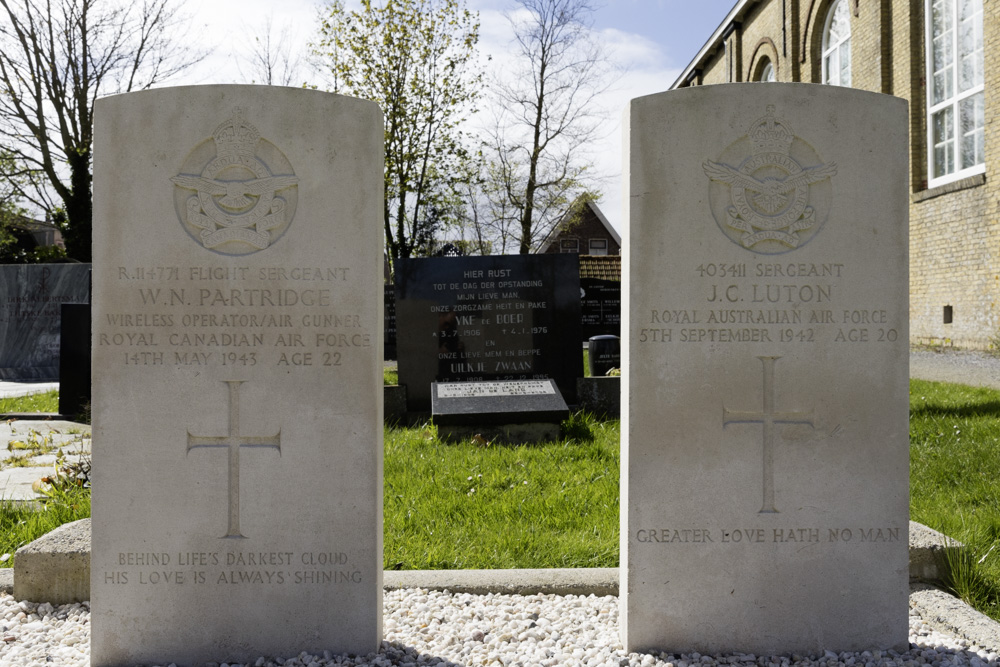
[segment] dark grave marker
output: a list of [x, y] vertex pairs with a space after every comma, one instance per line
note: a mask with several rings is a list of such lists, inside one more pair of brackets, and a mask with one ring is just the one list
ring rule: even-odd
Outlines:
[[396, 267], [396, 301], [399, 384], [407, 386], [407, 405], [410, 412], [428, 412], [431, 408], [431, 384], [435, 382], [468, 382], [553, 379], [567, 403], [576, 403], [576, 379], [582, 375], [578, 257], [568, 255], [549, 255], [400, 259]]
[[61, 304], [88, 302], [90, 264], [71, 264], [19, 265], [0, 265], [0, 380], [52, 379], [59, 379], [60, 328]]
[[514, 381], [432, 383], [432, 414], [441, 439], [461, 439], [478, 436], [488, 440], [498, 439], [507, 442], [531, 442], [558, 438], [561, 422], [568, 418], [569, 410], [553, 380], [522, 380]]
[[621, 281], [592, 278], [580, 278], [581, 296], [581, 319], [583, 340], [587, 340], [593, 336], [606, 335], [620, 336], [621, 328]]
[[608, 371], [621, 367], [620, 337], [612, 335], [592, 336], [588, 342], [588, 349], [589, 371], [590, 375], [595, 377], [607, 375]]
[[61, 315], [59, 367], [59, 414], [71, 416], [83, 415], [87, 411], [91, 397], [91, 304], [61, 304]]
[[397, 340], [395, 301], [395, 289], [393, 284], [386, 284], [384, 287], [384, 348], [383, 359], [388, 360], [392, 360], [397, 358], [396, 344]]

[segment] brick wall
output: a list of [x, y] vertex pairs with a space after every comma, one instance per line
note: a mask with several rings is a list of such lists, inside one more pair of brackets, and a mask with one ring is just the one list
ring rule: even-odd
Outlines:
[[[984, 49], [986, 136], [986, 174], [931, 190], [927, 189], [924, 10], [923, 0], [848, 0], [851, 19], [852, 86], [866, 91], [890, 93], [910, 102], [910, 295], [911, 341], [919, 343], [946, 343], [962, 347], [987, 348], [1000, 332], [1000, 188], [995, 175], [1000, 173], [1000, 128], [996, 113], [1000, 102], [1000, 2], [984, 0]], [[779, 81], [821, 82], [822, 33], [833, 0], [785, 0], [761, 0], [746, 3], [736, 19], [741, 25], [727, 38], [731, 61], [743, 63], [738, 80], [751, 80], [761, 56], [773, 58]], [[729, 82], [729, 61], [721, 43], [698, 66], [702, 71], [701, 84]], [[952, 307], [953, 322], [944, 324], [944, 306]]]

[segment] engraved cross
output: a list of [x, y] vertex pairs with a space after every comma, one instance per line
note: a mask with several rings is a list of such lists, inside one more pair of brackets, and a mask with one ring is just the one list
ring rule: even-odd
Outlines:
[[240, 447], [272, 447], [278, 450], [280, 457], [280, 430], [275, 436], [245, 436], [240, 433], [240, 401], [239, 390], [244, 381], [225, 381], [229, 386], [229, 423], [228, 436], [195, 436], [187, 432], [187, 453], [198, 447], [224, 447], [228, 449], [228, 533], [222, 538], [234, 538], [245, 539], [240, 530]]
[[776, 411], [774, 405], [774, 366], [779, 357], [763, 357], [759, 357], [763, 366], [763, 410], [758, 412], [733, 411], [724, 407], [723, 427], [733, 423], [750, 423], [761, 424], [763, 428], [763, 460], [762, 473], [763, 495], [762, 507], [759, 513], [777, 513], [774, 498], [773, 465], [774, 428], [775, 424], [805, 424], [815, 428], [812, 412], [784, 412]]

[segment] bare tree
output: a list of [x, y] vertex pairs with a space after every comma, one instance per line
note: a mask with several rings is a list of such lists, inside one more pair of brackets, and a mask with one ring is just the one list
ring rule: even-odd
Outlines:
[[[273, 12], [265, 16], [261, 25], [257, 28], [248, 28], [247, 33], [252, 40], [239, 56], [237, 60], [237, 66], [243, 78], [253, 83], [282, 86], [301, 85], [300, 73], [301, 58], [294, 48], [295, 42], [291, 24], [287, 21], [279, 28], [275, 28]], [[247, 65], [247, 71], [240, 65], [241, 61]]]
[[171, 0], [146, 0], [132, 4], [98, 0], [0, 0], [0, 147], [12, 154], [21, 174], [8, 173], [0, 163], [0, 178], [15, 184], [17, 196], [56, 220], [61, 220], [69, 255], [87, 262], [91, 257], [92, 195], [91, 158], [94, 102], [99, 96], [145, 89], [195, 65], [206, 53], [194, 51], [173, 35], [181, 22], [178, 3]]
[[611, 68], [600, 41], [593, 37], [591, 18], [595, 5], [588, 0], [517, 0], [521, 8], [507, 15], [515, 34], [516, 67], [505, 76], [495, 77], [493, 84], [497, 114], [490, 141], [495, 155], [494, 188], [489, 197], [506, 199], [501, 205], [516, 210], [518, 221], [519, 252], [524, 255], [535, 249], [551, 230], [576, 194], [592, 189], [597, 178], [590, 176], [591, 165], [587, 158], [588, 144], [599, 136], [600, 123], [606, 117], [596, 98], [608, 88]]

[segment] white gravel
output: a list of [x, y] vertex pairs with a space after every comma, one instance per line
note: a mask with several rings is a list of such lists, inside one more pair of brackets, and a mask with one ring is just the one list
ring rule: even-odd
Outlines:
[[[536, 595], [531, 596], [454, 594], [416, 589], [402, 589], [385, 593], [384, 610], [385, 639], [379, 652], [361, 657], [324, 654], [260, 658], [251, 664], [260, 667], [319, 667], [325, 665], [420, 666], [425, 665], [574, 666], [687, 667], [717, 665], [757, 665], [761, 667], [785, 667], [796, 665], [903, 667], [922, 665], [968, 665], [978, 667], [998, 665], [997, 647], [978, 647], [958, 637], [936, 632], [912, 608], [910, 614], [910, 650], [901, 654], [889, 650], [807, 656], [703, 655], [696, 653], [678, 655], [625, 653], [618, 640], [618, 602], [616, 597]], [[59, 606], [16, 601], [9, 594], [0, 594], [0, 666], [89, 666], [89, 604]]]

